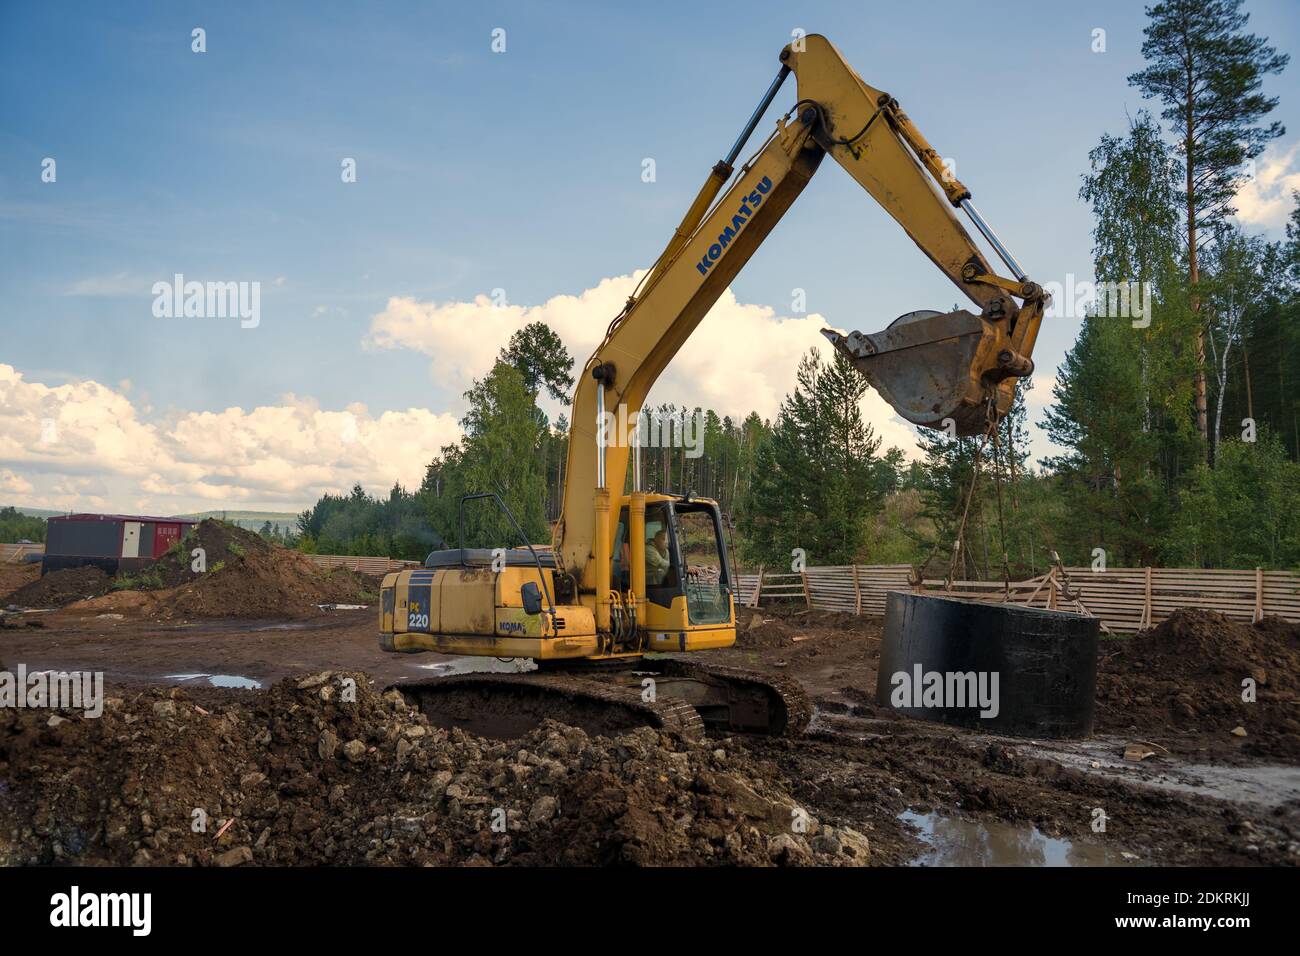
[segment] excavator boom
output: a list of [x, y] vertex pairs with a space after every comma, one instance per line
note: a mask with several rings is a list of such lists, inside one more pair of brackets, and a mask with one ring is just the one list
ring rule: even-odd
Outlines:
[[[959, 435], [981, 434], [1011, 408], [1015, 379], [1032, 372], [1031, 355], [1045, 303], [1044, 291], [1027, 277], [970, 203], [970, 194], [889, 94], [865, 84], [826, 37], [809, 35], [781, 51], [781, 70], [728, 156], [714, 167], [683, 222], [584, 368], [575, 391], [564, 506], [553, 544], [561, 564], [599, 597], [610, 589], [598, 570], [607, 564], [609, 528], [590, 505], [603, 488], [614, 502], [621, 496], [630, 448], [603, 435], [604, 411], [619, 406], [619, 421], [635, 421], [655, 380], [797, 197], [828, 154], [895, 219], [923, 252], [975, 306], [975, 311], [907, 313], [879, 334], [824, 332], [901, 416], [913, 423]], [[797, 103], [718, 200], [745, 142], [789, 74], [797, 78]], [[954, 211], [964, 210], [1013, 275], [1001, 277], [990, 265]]]

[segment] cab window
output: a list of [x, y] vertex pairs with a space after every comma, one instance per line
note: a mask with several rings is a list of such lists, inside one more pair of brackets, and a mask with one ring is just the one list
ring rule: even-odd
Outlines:
[[727, 566], [719, 547], [722, 538], [715, 511], [711, 505], [680, 503], [676, 506], [678, 549], [685, 568], [684, 578], [690, 624], [716, 624], [729, 622], [731, 613], [731, 596]]

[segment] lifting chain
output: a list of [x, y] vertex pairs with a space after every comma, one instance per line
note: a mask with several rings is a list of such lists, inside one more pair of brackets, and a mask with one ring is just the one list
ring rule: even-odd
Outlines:
[[[1009, 598], [1010, 590], [1009, 554], [1007, 550], [1003, 487], [1006, 480], [1003, 473], [1002, 449], [995, 404], [995, 395], [988, 398], [986, 414], [987, 426], [982, 434], [973, 459], [971, 479], [965, 491], [962, 511], [954, 539], [944, 583], [944, 592], [951, 592], [953, 583], [958, 577], [958, 568], [965, 550], [965, 533], [971, 506], [986, 451], [991, 442], [993, 455], [993, 469], [998, 515], [999, 541], [1002, 549], [1001, 564], [1005, 596]], [[914, 587], [922, 587], [925, 570], [939, 551], [940, 543], [937, 539], [927, 558], [912, 574], [911, 582]], [[1007, 437], [1008, 468], [1014, 469], [1014, 448], [1010, 432]], [[1013, 495], [1012, 511], [1018, 510], [1017, 503]]]

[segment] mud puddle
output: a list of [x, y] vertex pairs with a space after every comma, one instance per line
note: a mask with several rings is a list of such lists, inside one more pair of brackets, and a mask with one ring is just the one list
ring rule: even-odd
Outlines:
[[308, 631], [333, 628], [342, 620], [365, 619], [370, 616], [363, 612], [324, 612], [320, 616], [305, 619], [289, 620], [274, 618], [236, 618], [183, 621], [178, 623], [162, 622], [148, 622], [149, 631], [156, 633], [184, 633], [229, 634], [292, 631]]
[[[994, 742], [1027, 757], [1052, 761], [1066, 768], [1135, 786], [1256, 806], [1268, 810], [1300, 801], [1300, 767], [1282, 764], [1251, 764], [1190, 762], [1165, 753], [1139, 763], [1122, 759], [1128, 738], [1104, 734], [1083, 740], [1044, 741], [983, 734], [976, 731], [958, 731], [965, 740]], [[821, 700], [815, 708], [809, 730], [862, 742], [898, 731], [899, 722], [858, 715], [864, 709], [857, 705]], [[950, 727], [936, 723], [927, 728], [910, 723], [910, 732], [941, 734]]]
[[920, 813], [908, 810], [898, 818], [920, 830], [919, 837], [926, 849], [909, 864], [921, 867], [944, 866], [979, 867], [1101, 867], [1130, 865], [1120, 851], [1094, 844], [1076, 843], [1068, 839], [1049, 837], [1030, 824], [1013, 824], [999, 821], [979, 822], [930, 812]]
[[1237, 765], [1188, 763], [1171, 756], [1160, 756], [1137, 763], [1123, 760], [1124, 739], [1115, 737], [1098, 737], [1083, 741], [1025, 745], [1005, 738], [998, 738], [1028, 755], [1051, 760], [1073, 769], [1122, 781], [1127, 784], [1253, 805], [1269, 809], [1300, 800], [1300, 767], [1274, 764]]

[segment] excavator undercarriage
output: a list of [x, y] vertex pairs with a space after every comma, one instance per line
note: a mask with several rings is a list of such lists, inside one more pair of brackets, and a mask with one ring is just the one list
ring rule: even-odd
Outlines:
[[512, 674], [467, 674], [396, 685], [397, 689], [436, 726], [460, 729], [483, 736], [506, 738], [522, 735], [546, 718], [581, 727], [591, 734], [611, 735], [644, 726], [697, 738], [707, 731], [798, 737], [810, 721], [811, 707], [798, 683], [787, 678], [759, 675], [740, 668], [665, 658], [645, 658], [633, 664], [545, 667], [536, 672]]

